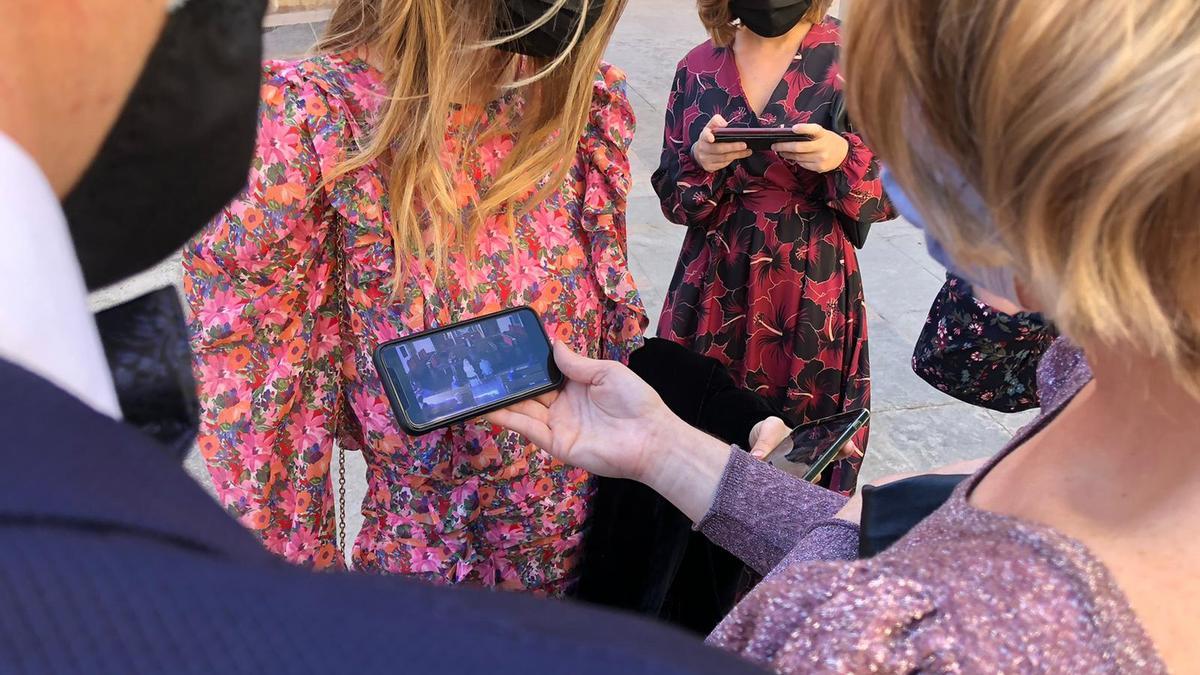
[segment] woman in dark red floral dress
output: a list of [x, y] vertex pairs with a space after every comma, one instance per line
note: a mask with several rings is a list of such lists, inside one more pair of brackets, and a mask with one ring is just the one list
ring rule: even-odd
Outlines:
[[[840, 42], [840, 23], [824, 14], [830, 2], [779, 3], [781, 9], [742, 9], [740, 0], [701, 1], [699, 14], [714, 38], [692, 50], [679, 65], [668, 105], [663, 156], [652, 180], [668, 218], [688, 229], [658, 328], [659, 335], [728, 364], [737, 382], [771, 400], [802, 422], [870, 405], [870, 385], [865, 304], [856, 253], [838, 221], [839, 213], [853, 221], [872, 222], [894, 217], [882, 191], [876, 159], [856, 134], [829, 132], [842, 84], [837, 64]], [[712, 143], [711, 128], [726, 127], [791, 127], [814, 138], [813, 142], [776, 145], [773, 150], [753, 152], [736, 145]], [[853, 491], [862, 456], [845, 459], [822, 478], [825, 484], [843, 491]], [[860, 450], [866, 447], [866, 430], [855, 441]]]

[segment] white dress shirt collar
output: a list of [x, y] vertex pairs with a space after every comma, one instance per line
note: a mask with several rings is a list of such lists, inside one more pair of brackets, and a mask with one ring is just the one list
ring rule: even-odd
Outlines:
[[96, 326], [88, 304], [86, 288], [61, 206], [43, 172], [33, 159], [9, 137], [0, 132], [0, 356], [52, 382], [102, 413], [120, 419], [120, 409]]

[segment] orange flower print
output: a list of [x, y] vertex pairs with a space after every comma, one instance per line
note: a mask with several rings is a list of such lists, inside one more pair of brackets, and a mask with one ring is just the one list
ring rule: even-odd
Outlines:
[[249, 416], [251, 407], [250, 401], [243, 399], [238, 401], [232, 405], [221, 410], [217, 416], [218, 423], [222, 425], [229, 425], [244, 419]]
[[549, 477], [543, 477], [535, 483], [533, 492], [535, 496], [542, 498], [548, 496], [553, 490], [555, 486], [554, 482]]
[[206, 460], [212, 460], [220, 449], [220, 445], [217, 438], [212, 435], [202, 435], [198, 437], [198, 448], [202, 456]]
[[331, 544], [325, 544], [320, 550], [314, 560], [314, 567], [319, 570], [329, 568], [334, 562], [337, 552], [335, 547]]
[[568, 269], [572, 269], [576, 268], [586, 259], [583, 250], [577, 245], [571, 245], [565, 253], [560, 256], [558, 263], [561, 268]]
[[554, 333], [555, 338], [560, 342], [569, 343], [574, 332], [572, 324], [568, 321], [563, 321], [556, 326]]
[[271, 107], [281, 107], [284, 105], [283, 90], [281, 87], [271, 84], [264, 84], [261, 89], [260, 95], [262, 102]]
[[556, 305], [563, 294], [564, 290], [562, 282], [556, 279], [551, 279], [542, 286], [541, 293], [542, 297], [546, 299], [547, 306], [552, 307]]
[[227, 368], [232, 372], [239, 372], [251, 362], [251, 353], [249, 349], [245, 347], [239, 347], [231, 352], [227, 361]]
[[242, 521], [245, 526], [253, 530], [262, 530], [266, 528], [270, 525], [272, 519], [268, 510], [264, 508], [259, 508], [247, 513], [242, 517]]
[[242, 224], [250, 231], [254, 231], [261, 227], [263, 223], [263, 212], [255, 208], [245, 210], [241, 217]]
[[305, 110], [306, 114], [311, 118], [318, 119], [324, 117], [329, 110], [323, 101], [319, 97], [313, 96], [306, 101]]
[[285, 183], [274, 185], [267, 188], [265, 196], [268, 202], [274, 202], [287, 207], [297, 201], [302, 201], [306, 198], [307, 192], [303, 185], [295, 183]]

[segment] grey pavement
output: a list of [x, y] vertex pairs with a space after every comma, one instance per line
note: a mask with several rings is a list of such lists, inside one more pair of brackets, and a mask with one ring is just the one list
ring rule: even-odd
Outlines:
[[[927, 312], [944, 276], [941, 267], [927, 256], [920, 234], [903, 220], [876, 225], [867, 246], [859, 255], [866, 289], [873, 386], [873, 427], [863, 475], [865, 481], [887, 474], [921, 470], [964, 459], [983, 457], [998, 450], [1031, 415], [1004, 415], [972, 407], [945, 396], [916, 377], [909, 366], [911, 353]], [[660, 154], [665, 102], [678, 60], [705, 37], [691, 0], [633, 0], [615, 34], [606, 59], [626, 71], [638, 125], [631, 156], [634, 180], [628, 211], [631, 264], [651, 316], [653, 332], [685, 231], [664, 219], [649, 181]], [[177, 256], [131, 281], [95, 293], [92, 300], [95, 307], [105, 307], [163, 285], [179, 283], [179, 264]], [[318, 24], [297, 24], [268, 28], [264, 39], [270, 57], [295, 57], [307, 52], [322, 27]], [[365, 467], [357, 453], [347, 453], [347, 521], [350, 539], [361, 524], [358, 505], [365, 491]], [[210, 482], [197, 452], [188, 457], [187, 470], [206, 487]]]

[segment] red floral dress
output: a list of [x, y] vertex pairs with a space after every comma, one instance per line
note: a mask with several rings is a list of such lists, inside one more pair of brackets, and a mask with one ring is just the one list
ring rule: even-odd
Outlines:
[[[635, 126], [622, 72], [606, 64], [596, 79], [591, 117], [568, 178], [557, 192], [510, 225], [506, 216], [492, 218], [468, 247], [452, 252], [445, 282], [436, 284], [430, 266], [414, 266], [402, 275], [398, 297], [393, 297], [394, 262], [387, 191], [378, 165], [367, 166], [326, 185], [323, 178], [364, 138], [385, 92], [380, 73], [359, 59], [325, 55], [296, 63], [270, 62], [265, 68], [258, 147], [247, 190], [185, 249], [185, 289], [193, 314], [193, 344], [203, 410], [200, 445], [221, 501], [273, 551], [296, 563], [322, 568], [341, 565], [335, 542], [334, 497], [328, 468], [334, 443], [363, 453], [368, 468], [363, 527], [352, 552], [358, 569], [420, 576], [435, 583], [466, 583], [562, 594], [572, 581], [592, 487], [587, 473], [561, 464], [513, 434], [476, 421], [417, 438], [404, 435], [393, 419], [370, 355], [382, 341], [509, 307], [528, 303], [540, 312], [551, 335], [596, 358], [623, 359], [640, 344], [647, 320], [627, 264], [624, 212], [630, 177], [626, 152]], [[512, 134], [493, 134], [466, 158], [461, 145], [468, 134], [511, 125], [524, 106], [517, 95], [490, 104], [453, 110], [445, 156], [455, 158], [456, 184], [469, 191], [489, 182], [514, 144]]]
[[[680, 63], [669, 100], [662, 160], [652, 179], [667, 218], [688, 228], [658, 328], [658, 335], [728, 364], [738, 382], [766, 397], [800, 420], [811, 420], [870, 405], [870, 385], [865, 304], [856, 254], [835, 217], [836, 212], [867, 223], [894, 217], [883, 195], [876, 158], [856, 134], [846, 134], [850, 152], [841, 166], [827, 174], [815, 174], [771, 152], [759, 152], [712, 174], [705, 171], [693, 160], [689, 150], [713, 115], [721, 114], [734, 126], [791, 126], [798, 123], [832, 124], [831, 105], [842, 93], [837, 61], [840, 38], [837, 20], [829, 19], [812, 27], [761, 115], [756, 115], [744, 96], [733, 51], [706, 43], [692, 50]], [[844, 461], [824, 478], [836, 489], [853, 490], [860, 459]], [[857, 443], [865, 450], [865, 429]]]

